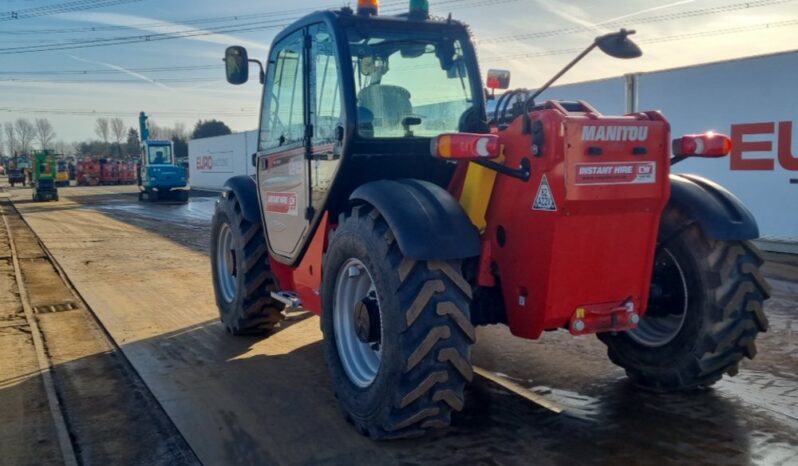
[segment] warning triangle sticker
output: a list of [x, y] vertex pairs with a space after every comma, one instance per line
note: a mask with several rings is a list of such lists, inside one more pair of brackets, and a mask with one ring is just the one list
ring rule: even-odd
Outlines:
[[550, 211], [554, 212], [557, 211], [557, 206], [549, 183], [546, 175], [544, 173], [532, 208], [533, 210]]

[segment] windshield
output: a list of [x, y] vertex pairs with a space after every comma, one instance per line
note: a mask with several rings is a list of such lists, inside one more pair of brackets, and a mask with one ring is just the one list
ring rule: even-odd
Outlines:
[[471, 92], [472, 87], [461, 40], [448, 38], [435, 34], [420, 34], [415, 31], [411, 38], [407, 33], [379, 31], [362, 31], [356, 28], [352, 28], [348, 31], [358, 106], [358, 130], [361, 137], [374, 138], [409, 137], [432, 137], [444, 132], [459, 131], [465, 114], [473, 109], [475, 103]]
[[149, 152], [148, 156], [149, 164], [154, 165], [167, 164], [172, 165], [172, 150], [170, 146], [149, 146], [148, 148]]

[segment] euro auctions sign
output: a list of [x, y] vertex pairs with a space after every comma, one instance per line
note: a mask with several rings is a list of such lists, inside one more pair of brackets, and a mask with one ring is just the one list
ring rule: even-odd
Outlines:
[[205, 155], [203, 156], [197, 157], [196, 162], [196, 169], [204, 171], [208, 171], [212, 170], [214, 166], [213, 161], [214, 163], [213, 157], [209, 155]]
[[778, 122], [739, 124], [732, 125], [731, 134], [732, 141], [731, 164], [731, 171], [775, 171], [777, 162], [783, 169], [790, 171], [798, 171], [798, 156], [793, 150], [793, 122], [789, 121]]

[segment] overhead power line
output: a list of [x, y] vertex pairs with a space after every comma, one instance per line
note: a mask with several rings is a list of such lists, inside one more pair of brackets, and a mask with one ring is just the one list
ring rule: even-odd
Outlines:
[[[246, 14], [218, 17], [209, 17], [189, 19], [177, 19], [169, 21], [160, 21], [144, 23], [139, 23], [123, 26], [105, 25], [107, 26], [91, 26], [68, 28], [22, 30], [0, 31], [0, 34], [10, 35], [47, 34], [65, 34], [91, 32], [101, 32], [125, 30], [132, 30], [144, 28], [157, 28], [172, 27], [176, 24], [185, 25], [194, 25], [209, 24], [224, 22], [233, 22], [237, 21], [288, 16], [294, 17], [308, 11], [308, 7], [301, 9], [279, 10], [260, 13]], [[333, 8], [333, 5], [323, 6], [317, 8]], [[387, 4], [390, 5], [397, 2], [392, 2]]]
[[0, 83], [8, 82], [29, 83], [58, 83], [62, 84], [73, 83], [80, 84], [95, 83], [152, 84], [156, 84], [202, 82], [221, 82], [225, 81], [224, 76], [219, 76], [215, 77], [187, 77], [179, 78], [141, 79], [58, 79], [0, 78]]
[[[330, 4], [321, 6], [308, 8], [280, 10], [258, 13], [188, 19], [180, 19], [123, 25], [88, 26], [82, 27], [0, 31], [0, 34], [11, 35], [69, 34], [91, 32], [103, 32], [125, 30], [164, 28], [173, 27], [177, 25], [193, 26], [219, 23], [245, 21], [267, 18], [288, 17], [283, 20], [291, 21], [311, 11], [329, 9], [340, 8], [340, 4]], [[383, 13], [399, 13], [406, 8], [406, 0], [383, 2]], [[488, 4], [507, 3], [516, 2], [521, 0], [482, 0], [473, 5], [463, 5], [468, 8]], [[433, 5], [436, 9], [440, 6], [462, 3], [462, 0], [444, 0]]]
[[[77, 109], [45, 108], [9, 107], [0, 107], [0, 113], [32, 114], [63, 115], [80, 117], [121, 116], [121, 117], [138, 115], [141, 110], [121, 110], [117, 109], [111, 110]], [[243, 108], [241, 109], [216, 109], [184, 111], [166, 110], [158, 110], [158, 117], [188, 117], [192, 118], [207, 117], [244, 117], [251, 118], [257, 116], [257, 112], [250, 109]]]
[[[744, 33], [762, 30], [798, 26], [798, 18], [785, 21], [705, 31], [647, 38], [637, 41], [643, 44], [653, 44], [692, 39]], [[128, 84], [133, 83], [148, 84], [155, 83], [208, 82], [223, 81], [222, 77], [187, 77], [183, 78], [165, 78], [148, 81], [139, 79], [92, 79], [86, 80], [70, 79], [53, 80], [18, 78], [0, 78], [0, 82], [71, 83], [81, 84], [86, 83], [112, 83]], [[567, 49], [548, 50], [519, 54], [489, 57], [484, 62], [496, 62], [520, 59], [564, 55], [572, 55], [581, 52], [583, 48], [569, 48]], [[168, 68], [151, 68], [148, 70], [165, 70]], [[183, 69], [190, 68], [200, 68], [198, 67], [183, 67]], [[145, 68], [138, 69], [147, 72]]]
[[72, 1], [51, 5], [0, 12], [0, 22], [21, 20], [64, 13], [82, 11], [139, 2], [143, 0], [74, 0]]
[[205, 70], [216, 70], [221, 69], [219, 64], [215, 65], [198, 65], [165, 67], [131, 68], [125, 68], [125, 70], [107, 68], [84, 70], [28, 70], [22, 71], [18, 70], [10, 71], [6, 71], [0, 70], [0, 76], [36, 76], [40, 75], [51, 76], [62, 76], [84, 75], [91, 76], [101, 74], [127, 74], [128, 72], [145, 73], [179, 72]]
[[[668, 36], [654, 37], [635, 41], [642, 44], [653, 44], [698, 38], [737, 34], [770, 29], [798, 26], [798, 19], [790, 20], [729, 28], [672, 35]], [[490, 57], [484, 61], [490, 62], [503, 61], [524, 58], [531, 58], [569, 54], [573, 54], [581, 52], [584, 48], [571, 48], [567, 49], [551, 50], [519, 54]]]
[[[794, 0], [754, 0], [735, 4], [704, 8], [625, 20], [621, 21], [599, 22], [595, 26], [611, 29], [661, 22], [705, 16], [779, 5], [796, 2]], [[478, 44], [499, 43], [541, 39], [586, 32], [594, 32], [595, 28], [584, 26], [574, 26], [565, 28], [485, 38], [477, 41]]]
[[[28, 53], [100, 47], [186, 38], [199, 37], [217, 34], [248, 32], [283, 28], [295, 20], [282, 18], [231, 25], [208, 27], [201, 29], [190, 29], [183, 31], [160, 33], [141, 34], [108, 38], [100, 38], [80, 41], [66, 42], [56, 42], [47, 44], [0, 48], [0, 55]], [[456, 5], [458, 9], [495, 5], [516, 2], [521, 0], [442, 0], [435, 5], [439, 6]], [[404, 11], [404, 7], [400, 10], [387, 10], [388, 14]], [[180, 27], [182, 24], [172, 24], [172, 27]]]

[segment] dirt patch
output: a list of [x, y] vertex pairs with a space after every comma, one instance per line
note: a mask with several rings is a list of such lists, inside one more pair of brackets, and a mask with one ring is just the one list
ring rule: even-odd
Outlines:
[[[35, 316], [43, 338], [46, 353], [51, 365], [57, 394], [78, 461], [82, 464], [133, 464], [164, 465], [197, 464], [195, 456], [132, 368], [109, 339], [80, 299], [63, 279], [40, 245], [38, 239], [17, 214], [6, 206], [6, 218], [14, 241], [27, 298], [32, 308], [40, 310]], [[0, 354], [15, 355], [26, 349], [24, 357], [14, 357], [0, 362], [4, 374], [12, 374], [7, 387], [0, 386], [2, 428], [0, 432], [4, 454], [8, 453], [15, 459], [9, 464], [47, 464], [60, 462], [60, 453], [53, 430], [46, 396], [43, 391], [31, 389], [32, 384], [42, 386], [37, 374], [38, 364], [30, 335], [31, 330], [24, 317], [12, 264], [5, 268], [0, 257], [0, 288], [7, 289], [16, 300], [0, 300], [0, 314], [9, 316], [6, 329], [0, 326]], [[8, 438], [2, 437], [14, 424], [24, 423], [31, 419], [27, 434], [8, 433]], [[37, 454], [41, 443], [52, 448], [45, 458]], [[16, 377], [24, 382], [14, 384]]]
[[[61, 464], [61, 455], [46, 396], [39, 371], [39, 367], [30, 327], [25, 318], [12, 262], [10, 244], [5, 225], [0, 217], [0, 444], [1, 463], [5, 465], [24, 465]], [[5, 207], [0, 204], [0, 216], [5, 213]]]

